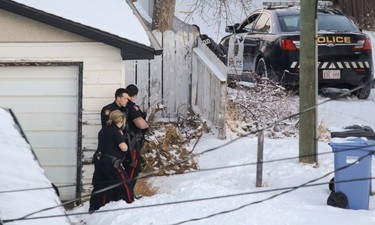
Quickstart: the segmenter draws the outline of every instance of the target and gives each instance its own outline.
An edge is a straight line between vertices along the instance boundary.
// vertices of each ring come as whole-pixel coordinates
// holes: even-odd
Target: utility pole
[[[299,161],[305,163],[312,163],[317,162],[317,110],[316,106],[317,102],[317,45],[316,47],[317,29],[316,25],[317,17],[317,0],[301,0],[301,11],[300,18],[301,16],[300,41],[300,63],[299,96],[300,96],[299,109],[301,113],[299,122],[300,126],[299,131]]]

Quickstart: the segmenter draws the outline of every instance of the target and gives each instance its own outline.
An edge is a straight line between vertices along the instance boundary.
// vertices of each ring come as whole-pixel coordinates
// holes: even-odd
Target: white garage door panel
[[[53,182],[65,183],[69,183],[72,184],[77,182],[75,182],[76,174],[76,168],[72,166],[59,167],[57,166],[44,166],[47,176],[55,178]]]
[[[78,136],[78,114],[79,66],[11,66],[9,67],[0,67],[0,106],[12,109],[20,123],[38,158],[49,179],[58,186],[65,184],[72,184],[72,187],[60,189],[60,198],[63,200],[71,200],[75,198],[76,193]]]
[[[10,80],[6,80],[2,79],[0,82],[2,82],[4,86],[0,91],[0,95],[5,96],[42,96],[46,95],[51,96],[75,96],[77,91],[76,86],[76,80],[49,80],[51,81],[37,80],[26,79],[20,80],[14,79]],[[16,89],[13,87],[17,87]]]
[[[13,112],[17,115],[23,113],[65,113],[77,113],[77,97],[64,97],[66,98],[60,97],[56,98],[50,97],[33,97],[29,96],[27,97],[0,97],[0,102],[2,107],[12,108]]]
[[[14,66],[9,67],[5,67],[1,68],[2,73],[2,77],[9,79],[31,79],[35,80],[39,78],[43,80],[60,79],[76,79],[76,76],[73,74],[77,74],[77,66],[20,66],[18,67]]]
[[[76,198],[76,189],[75,184],[76,182],[68,184],[64,183],[56,183],[55,185],[59,187],[60,185],[59,191],[60,195],[60,199],[67,200],[72,200]],[[66,186],[64,185],[69,185],[69,187],[60,187],[62,186]]]
[[[29,132],[30,131],[47,130],[57,131],[61,130],[72,131],[76,131],[77,125],[77,120],[76,122],[77,115],[75,114],[19,114],[21,115],[17,115],[17,117],[19,121],[22,125],[24,127],[28,127]],[[52,123],[54,126],[50,127]]]
[[[67,200],[71,200],[75,198],[76,188],[76,167],[61,167],[43,166],[46,171],[47,178],[48,177],[52,177],[51,181],[59,188],[60,195],[60,199]],[[69,187],[62,187],[60,186],[65,186],[66,185]]]
[[[41,131],[28,131],[26,130],[25,132],[31,144],[35,149],[42,148],[72,148],[76,149],[77,143],[77,138],[76,140],[77,132],[54,131],[45,132]]]
[[[77,162],[76,151],[75,149],[46,149],[40,148],[38,151],[38,158],[41,164],[42,164],[46,166],[51,166],[56,165],[61,166],[65,165],[72,166],[76,166]]]

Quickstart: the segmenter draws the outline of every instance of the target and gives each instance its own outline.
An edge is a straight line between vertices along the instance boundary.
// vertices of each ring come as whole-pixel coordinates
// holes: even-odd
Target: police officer
[[[136,99],[138,92],[138,88],[133,84],[131,84],[126,87],[126,92],[128,96],[129,100],[125,108],[126,108],[128,132],[129,135],[128,142],[130,150],[127,155],[127,161],[126,165],[129,177],[132,181],[133,187],[135,187],[137,180],[132,178],[137,178],[141,168],[141,159],[140,152],[144,142],[144,134],[147,130],[149,126],[146,120],[146,116],[136,104],[134,103]],[[134,197],[137,199],[142,197],[140,194]]]
[[[99,131],[98,138],[98,149],[94,155],[94,159],[93,160],[95,168],[92,181],[93,186],[93,190],[91,194],[89,212],[91,213],[103,206],[111,201],[125,200],[128,204],[134,202],[134,197],[132,184],[122,164],[125,157],[125,153],[129,150],[125,140],[124,134],[122,130],[125,124],[125,118],[123,113],[119,110],[114,110],[109,114],[109,118],[105,126]],[[102,190],[108,187],[108,190]]]
[[[210,37],[206,34],[201,34],[199,26],[194,24],[193,26],[196,27],[199,33],[199,36],[202,41],[202,43],[206,45],[225,65],[227,60],[226,57],[227,49],[222,44],[218,44]]]
[[[125,113],[125,106],[127,105],[128,101],[128,96],[125,89],[124,88],[120,88],[116,90],[115,94],[115,98],[114,102],[103,107],[101,111],[101,123],[102,127],[104,127],[109,118],[110,113],[115,110],[119,110],[124,113]]]

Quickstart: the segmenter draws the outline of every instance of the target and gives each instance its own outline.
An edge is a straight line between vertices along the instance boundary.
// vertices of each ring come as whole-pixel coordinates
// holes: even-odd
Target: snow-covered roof
[[[94,0],[66,0],[62,1],[54,0],[2,0],[0,3],[0,8],[25,17],[80,35],[121,49],[123,58],[126,59],[140,59],[153,58],[153,56],[161,53],[161,46],[155,46],[155,42],[152,37],[152,33],[148,31],[138,18],[131,6],[124,0],[110,0],[106,1]]]
[[[39,217],[53,214],[58,215],[64,215],[66,212],[50,182],[47,178],[43,170],[40,166],[33,152],[31,147],[23,136],[20,127],[16,124],[13,116],[9,111],[0,107],[0,199],[0,218],[4,223],[14,219],[18,219],[24,216],[37,211],[52,207],[52,209],[35,214],[29,217]],[[65,225],[71,224],[67,217],[57,217],[55,218],[49,218],[26,220],[21,220],[11,224],[27,225],[48,225],[52,224]]]

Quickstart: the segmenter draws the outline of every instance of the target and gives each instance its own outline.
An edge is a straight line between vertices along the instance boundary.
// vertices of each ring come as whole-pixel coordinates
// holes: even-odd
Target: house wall
[[[0,28],[2,31],[0,34],[0,64],[7,66],[27,66],[29,62],[35,65],[45,65],[49,63],[77,63],[82,65],[80,78],[82,82],[78,92],[82,94],[82,99],[79,99],[81,108],[78,111],[77,120],[81,130],[82,140],[81,146],[77,146],[77,155],[83,157],[77,159],[78,173],[80,173],[80,166],[82,165],[82,173],[77,176],[82,177],[83,197],[88,194],[91,187],[91,179],[93,170],[91,163],[91,157],[97,146],[97,134],[100,129],[100,111],[103,106],[113,101],[115,89],[125,86],[125,64],[121,57],[120,50],[116,48],[100,43],[91,41],[81,37],[26,18],[15,15],[4,11],[0,11]],[[77,141],[81,138],[77,136]],[[82,118],[79,117],[82,112]]]
[[[0,38],[0,42],[72,42],[70,41],[79,42],[91,42],[91,40],[50,26],[42,24],[36,21],[28,19],[0,9],[0,27],[1,33]]]

